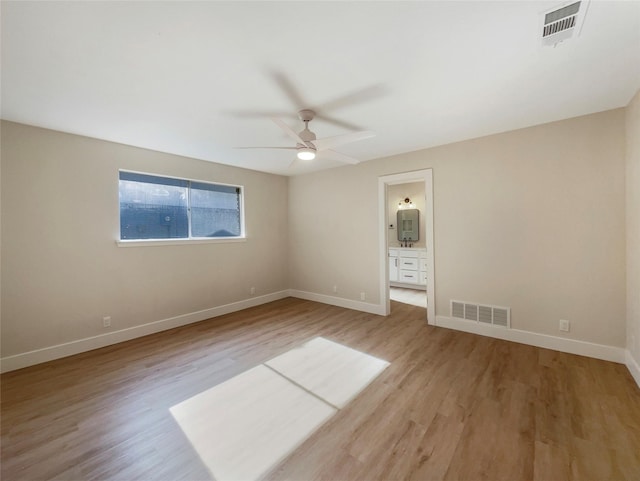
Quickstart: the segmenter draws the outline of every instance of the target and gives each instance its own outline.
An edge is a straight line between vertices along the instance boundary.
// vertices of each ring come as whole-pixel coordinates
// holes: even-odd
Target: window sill
[[[134,247],[157,246],[182,245],[205,244],[230,243],[246,242],[246,237],[230,237],[226,238],[200,238],[178,239],[152,239],[130,240],[116,240],[117,247]]]

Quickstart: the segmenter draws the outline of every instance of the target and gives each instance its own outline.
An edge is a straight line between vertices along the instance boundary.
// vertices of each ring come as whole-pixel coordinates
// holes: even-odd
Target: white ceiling
[[[264,114],[279,113],[298,132],[303,124],[294,117],[299,107],[315,108],[341,122],[342,126],[317,119],[309,125],[319,138],[349,133],[355,128],[376,131],[376,137],[334,149],[362,161],[624,106],[640,87],[640,1],[615,2],[591,0],[581,35],[554,47],[540,47],[540,13],[569,2],[536,1],[404,2],[17,2],[2,1],[2,118],[14,121],[171,153],[285,175],[291,175],[344,165],[326,156],[290,167],[293,151],[235,150],[234,146],[293,145],[292,141]]]

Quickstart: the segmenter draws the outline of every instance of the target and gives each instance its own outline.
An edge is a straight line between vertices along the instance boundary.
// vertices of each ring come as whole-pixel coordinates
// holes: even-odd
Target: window
[[[203,238],[227,238],[243,236],[242,201],[242,187],[208,183],[136,173],[119,171],[120,236],[121,240],[176,239]]]

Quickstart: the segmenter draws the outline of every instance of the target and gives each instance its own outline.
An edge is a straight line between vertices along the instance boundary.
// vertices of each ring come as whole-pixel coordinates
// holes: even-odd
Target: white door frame
[[[426,201],[425,208],[425,224],[421,230],[426,241],[427,257],[427,318],[428,324],[435,325],[435,300],[434,245],[433,192],[433,172],[431,168],[422,170],[400,173],[390,175],[380,176],[378,182],[379,239],[380,285],[380,300],[386,316],[390,314],[389,281],[388,250],[388,223],[389,215],[388,211],[387,190],[389,185],[401,184],[415,182],[424,182],[424,188]]]

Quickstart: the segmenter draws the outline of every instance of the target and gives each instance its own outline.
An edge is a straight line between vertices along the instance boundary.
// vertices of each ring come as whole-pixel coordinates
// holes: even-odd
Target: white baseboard
[[[509,329],[481,324],[475,322],[444,316],[436,316],[436,326],[444,327],[485,336],[539,347],[624,364],[627,357],[624,348],[559,337],[514,329]]]
[[[636,382],[640,389],[640,365],[636,359],[634,358],[629,350],[626,350],[626,365],[632,376]]]
[[[285,298],[289,296],[369,313],[379,315],[386,315],[383,306],[326,295],[296,290],[285,290],[269,294],[149,323],[100,335],[82,339],[6,357],[0,358],[0,372],[7,372],[96,349],[226,314]],[[506,329],[478,324],[474,322],[442,316],[436,316],[436,325],[457,330],[564,352],[625,364],[640,388],[640,366],[628,350],[622,348],[563,338],[514,329]]]
[[[152,322],[137,326],[86,338],[10,356],[0,358],[0,372],[6,372],[65,357],[126,341],[151,334],[241,310],[281,299],[289,296],[289,290],[277,292],[199,311],[185,314],[170,318]]]
[[[289,292],[291,297],[314,301],[335,306],[356,310],[379,315],[385,315],[385,311],[384,307],[378,304],[374,304],[337,297],[292,289]]]

